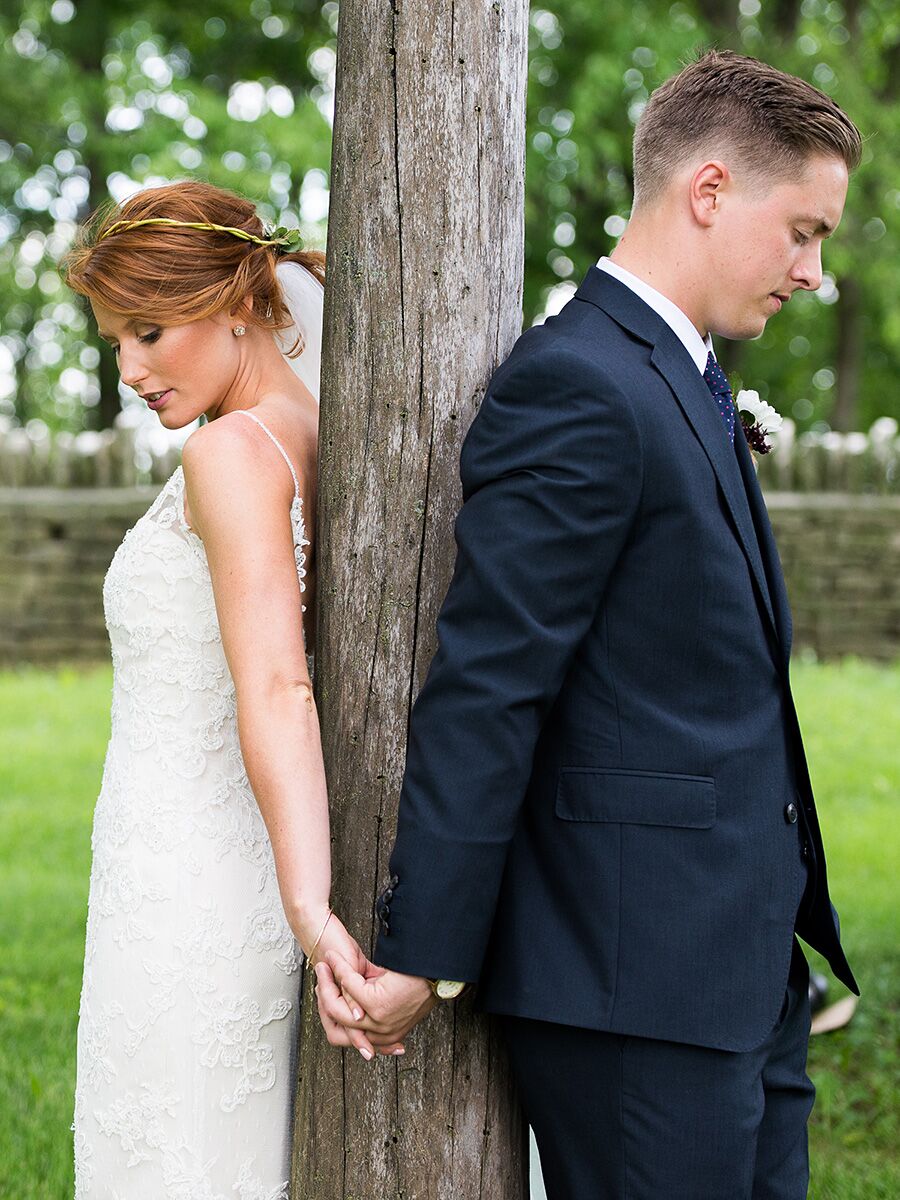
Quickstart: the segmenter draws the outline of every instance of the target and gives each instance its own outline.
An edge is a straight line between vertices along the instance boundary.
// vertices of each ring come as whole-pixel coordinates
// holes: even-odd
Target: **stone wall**
[[[0,488],[0,665],[102,660],[108,653],[102,610],[102,582],[107,566],[124,533],[146,509],[158,489],[153,485],[135,488]],[[767,498],[785,569],[794,614],[796,651],[808,647],[824,658],[851,653],[882,660],[900,658],[900,497],[830,493],[768,493]]]
[[[795,651],[808,647],[825,659],[850,654],[881,660],[900,659],[900,497],[822,493],[773,493],[766,498],[785,573],[793,614]]]
[[[156,486],[133,488],[0,488],[0,665],[101,660],[109,654],[102,610],[102,584],[107,567],[125,531],[137,520],[159,490]]]

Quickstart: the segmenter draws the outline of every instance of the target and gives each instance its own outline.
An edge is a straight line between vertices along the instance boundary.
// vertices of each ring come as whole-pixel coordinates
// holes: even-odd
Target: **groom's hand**
[[[364,1031],[370,1043],[382,1054],[403,1053],[402,1042],[411,1029],[432,1010],[437,1001],[427,981],[423,978],[391,972],[367,962],[365,975],[361,974],[339,954],[329,951],[324,962],[317,965],[317,997],[320,1016],[329,1041],[334,1045],[350,1045],[352,1032]],[[348,1001],[364,1014],[361,1018],[347,1022]]]

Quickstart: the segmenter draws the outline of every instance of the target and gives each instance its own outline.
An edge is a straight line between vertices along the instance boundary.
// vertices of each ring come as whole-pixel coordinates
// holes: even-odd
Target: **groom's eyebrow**
[[[797,218],[798,223],[811,225],[815,233],[822,233],[826,237],[830,236],[834,231],[834,226],[828,221],[822,217],[810,215],[805,215]]]

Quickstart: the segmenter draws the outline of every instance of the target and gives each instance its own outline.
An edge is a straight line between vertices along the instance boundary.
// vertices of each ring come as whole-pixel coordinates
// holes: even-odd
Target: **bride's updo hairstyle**
[[[123,316],[141,321],[176,326],[236,309],[244,299],[250,303],[248,322],[276,333],[293,325],[276,276],[277,263],[296,262],[324,283],[326,258],[321,252],[302,250],[285,253],[282,245],[264,244],[221,230],[152,223],[157,220],[224,226],[264,240],[268,235],[251,202],[233,193],[201,181],[187,181],[144,190],[118,205],[101,208],[80,228],[75,244],[64,260],[65,279],[72,290]],[[288,351],[293,357],[303,350],[302,337]]]

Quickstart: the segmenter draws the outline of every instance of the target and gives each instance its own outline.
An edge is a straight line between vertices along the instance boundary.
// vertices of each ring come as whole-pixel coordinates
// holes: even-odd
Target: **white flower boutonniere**
[[[767,439],[767,435],[777,432],[783,424],[783,418],[774,407],[761,399],[756,390],[740,390],[737,395],[735,402],[744,432],[751,449],[760,454],[767,454],[773,449]]]

